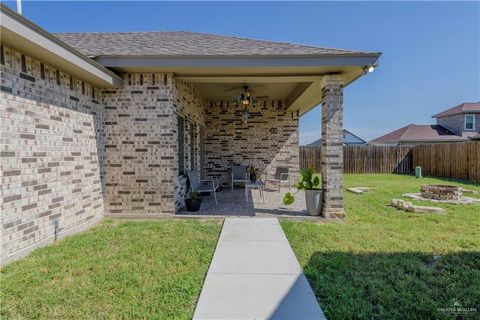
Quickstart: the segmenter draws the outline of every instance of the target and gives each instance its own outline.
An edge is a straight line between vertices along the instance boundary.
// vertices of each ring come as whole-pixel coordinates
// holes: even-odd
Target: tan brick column
[[[322,146],[321,153],[323,198],[322,196],[322,215],[327,218],[344,218],[343,199],[343,79],[338,76],[326,76],[321,80],[322,98]]]

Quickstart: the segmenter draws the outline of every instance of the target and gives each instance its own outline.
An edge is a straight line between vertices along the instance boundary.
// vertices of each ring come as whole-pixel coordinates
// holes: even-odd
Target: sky
[[[92,2],[35,2],[23,0],[23,15],[50,32],[153,31],[192,31],[244,37],[265,40],[290,42],[316,46],[368,51],[383,52],[379,66],[374,72],[363,77],[345,88],[344,95],[344,127],[367,141],[411,123],[422,124],[433,124],[432,115],[464,102],[480,102],[480,2],[259,2]],[[321,110],[318,106],[300,118],[300,144],[306,144],[321,137]],[[15,2],[6,1],[7,5],[15,9]]]

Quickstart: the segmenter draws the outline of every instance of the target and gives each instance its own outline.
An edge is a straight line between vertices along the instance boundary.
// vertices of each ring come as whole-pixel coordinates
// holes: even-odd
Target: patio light
[[[237,106],[240,105],[244,108],[242,113],[243,117],[243,122],[247,124],[250,114],[250,113],[247,108],[251,106],[255,107],[255,99],[253,95],[248,91],[248,86],[243,86],[244,92],[240,93],[236,98]]]
[[[250,112],[245,108],[244,107],[243,114],[243,122],[246,123],[248,122],[248,119],[250,115]]]
[[[371,73],[375,70],[375,66],[371,65],[373,66],[365,66],[364,69],[364,74]]]

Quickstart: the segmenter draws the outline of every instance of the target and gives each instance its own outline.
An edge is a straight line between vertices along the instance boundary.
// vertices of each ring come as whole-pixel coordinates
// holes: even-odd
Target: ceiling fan
[[[241,92],[239,95],[239,96],[243,94],[248,93],[251,95],[249,96],[254,96],[254,99],[257,100],[267,100],[271,97],[267,95],[257,96],[255,94],[255,90],[254,90],[248,87],[250,86],[245,85],[241,88],[237,87],[239,86],[232,87],[226,90],[228,92],[235,92],[233,91]],[[260,84],[255,86],[258,88],[264,87],[267,85],[263,84]],[[243,92],[240,91],[243,89]]]

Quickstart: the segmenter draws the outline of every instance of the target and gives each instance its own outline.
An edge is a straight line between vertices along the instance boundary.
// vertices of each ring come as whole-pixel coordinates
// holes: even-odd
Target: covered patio
[[[183,119],[187,123],[178,132],[187,131],[185,143],[179,142],[179,174],[177,182],[176,207],[176,214],[186,214],[183,199],[188,196],[189,181],[181,174],[193,169],[200,171],[202,179],[213,180],[225,189],[217,195],[219,204],[215,204],[213,197],[203,197],[203,202],[199,214],[218,215],[239,215],[260,216],[269,215],[306,216],[304,193],[296,191],[295,184],[299,176],[299,118],[318,104],[322,104],[322,117],[319,121],[319,130],[324,138],[322,146],[322,185],[323,191],[322,216],[326,218],[344,218],[342,189],[343,173],[343,89],[357,77],[363,75],[368,66],[376,63],[376,58],[371,58],[370,62],[362,67],[365,61],[360,62],[356,68],[342,66],[319,66],[311,69],[303,75],[289,75],[261,76],[251,75],[266,67],[261,66],[256,69],[239,69],[236,73],[247,73],[243,76],[236,75],[228,76],[177,76],[176,80],[186,83],[203,102],[203,121],[195,122],[188,116]],[[236,165],[252,166],[272,177],[277,167],[289,167],[289,177],[296,200],[292,206],[284,206],[282,199],[287,189],[280,192],[267,188],[265,195],[265,203],[260,199],[257,190],[251,191],[253,201],[245,202],[243,187],[232,192],[225,187],[230,186],[232,167]],[[233,98],[242,91],[244,87],[248,87],[248,91],[257,98],[255,104],[248,107],[248,120],[244,115],[246,108]],[[301,74],[301,68],[290,68],[291,74]],[[187,160],[182,164],[182,154]],[[188,130],[195,130],[193,134]]]
[[[305,205],[305,195],[303,191],[297,191],[293,189],[291,191],[295,198],[295,202],[288,206],[283,204],[283,197],[288,188],[282,188],[280,192],[275,188],[267,186],[264,192],[264,197],[260,194],[259,190],[249,190],[248,199],[246,198],[244,188],[240,187],[236,187],[233,191],[229,188],[223,188],[217,195],[218,204],[216,204],[213,195],[207,195],[201,196],[202,200],[200,211],[196,212],[189,212],[184,208],[178,211],[176,215],[197,215],[220,216],[250,216],[265,217],[272,216],[292,218],[298,217],[301,218],[309,217]]]
[[[103,90],[103,101],[105,105],[105,158],[106,212],[113,215],[128,213],[147,216],[180,213],[189,189],[186,173],[191,169],[200,172],[202,179],[212,179],[224,187],[230,183],[231,168],[235,165],[253,166],[271,176],[279,166],[289,168],[290,179],[294,184],[299,174],[299,118],[317,105],[322,104],[322,117],[318,122],[318,130],[322,132],[322,160],[323,216],[329,218],[343,218],[342,179],[343,89],[378,65],[379,53],[325,48],[276,42],[185,32],[149,32],[145,33],[80,33],[58,34],[59,38],[91,57],[98,63],[124,78],[124,85],[114,90]],[[255,99],[247,106],[238,103],[237,97],[246,91]],[[96,47],[93,43],[115,43],[115,46]],[[220,202],[219,207],[226,206]]]

